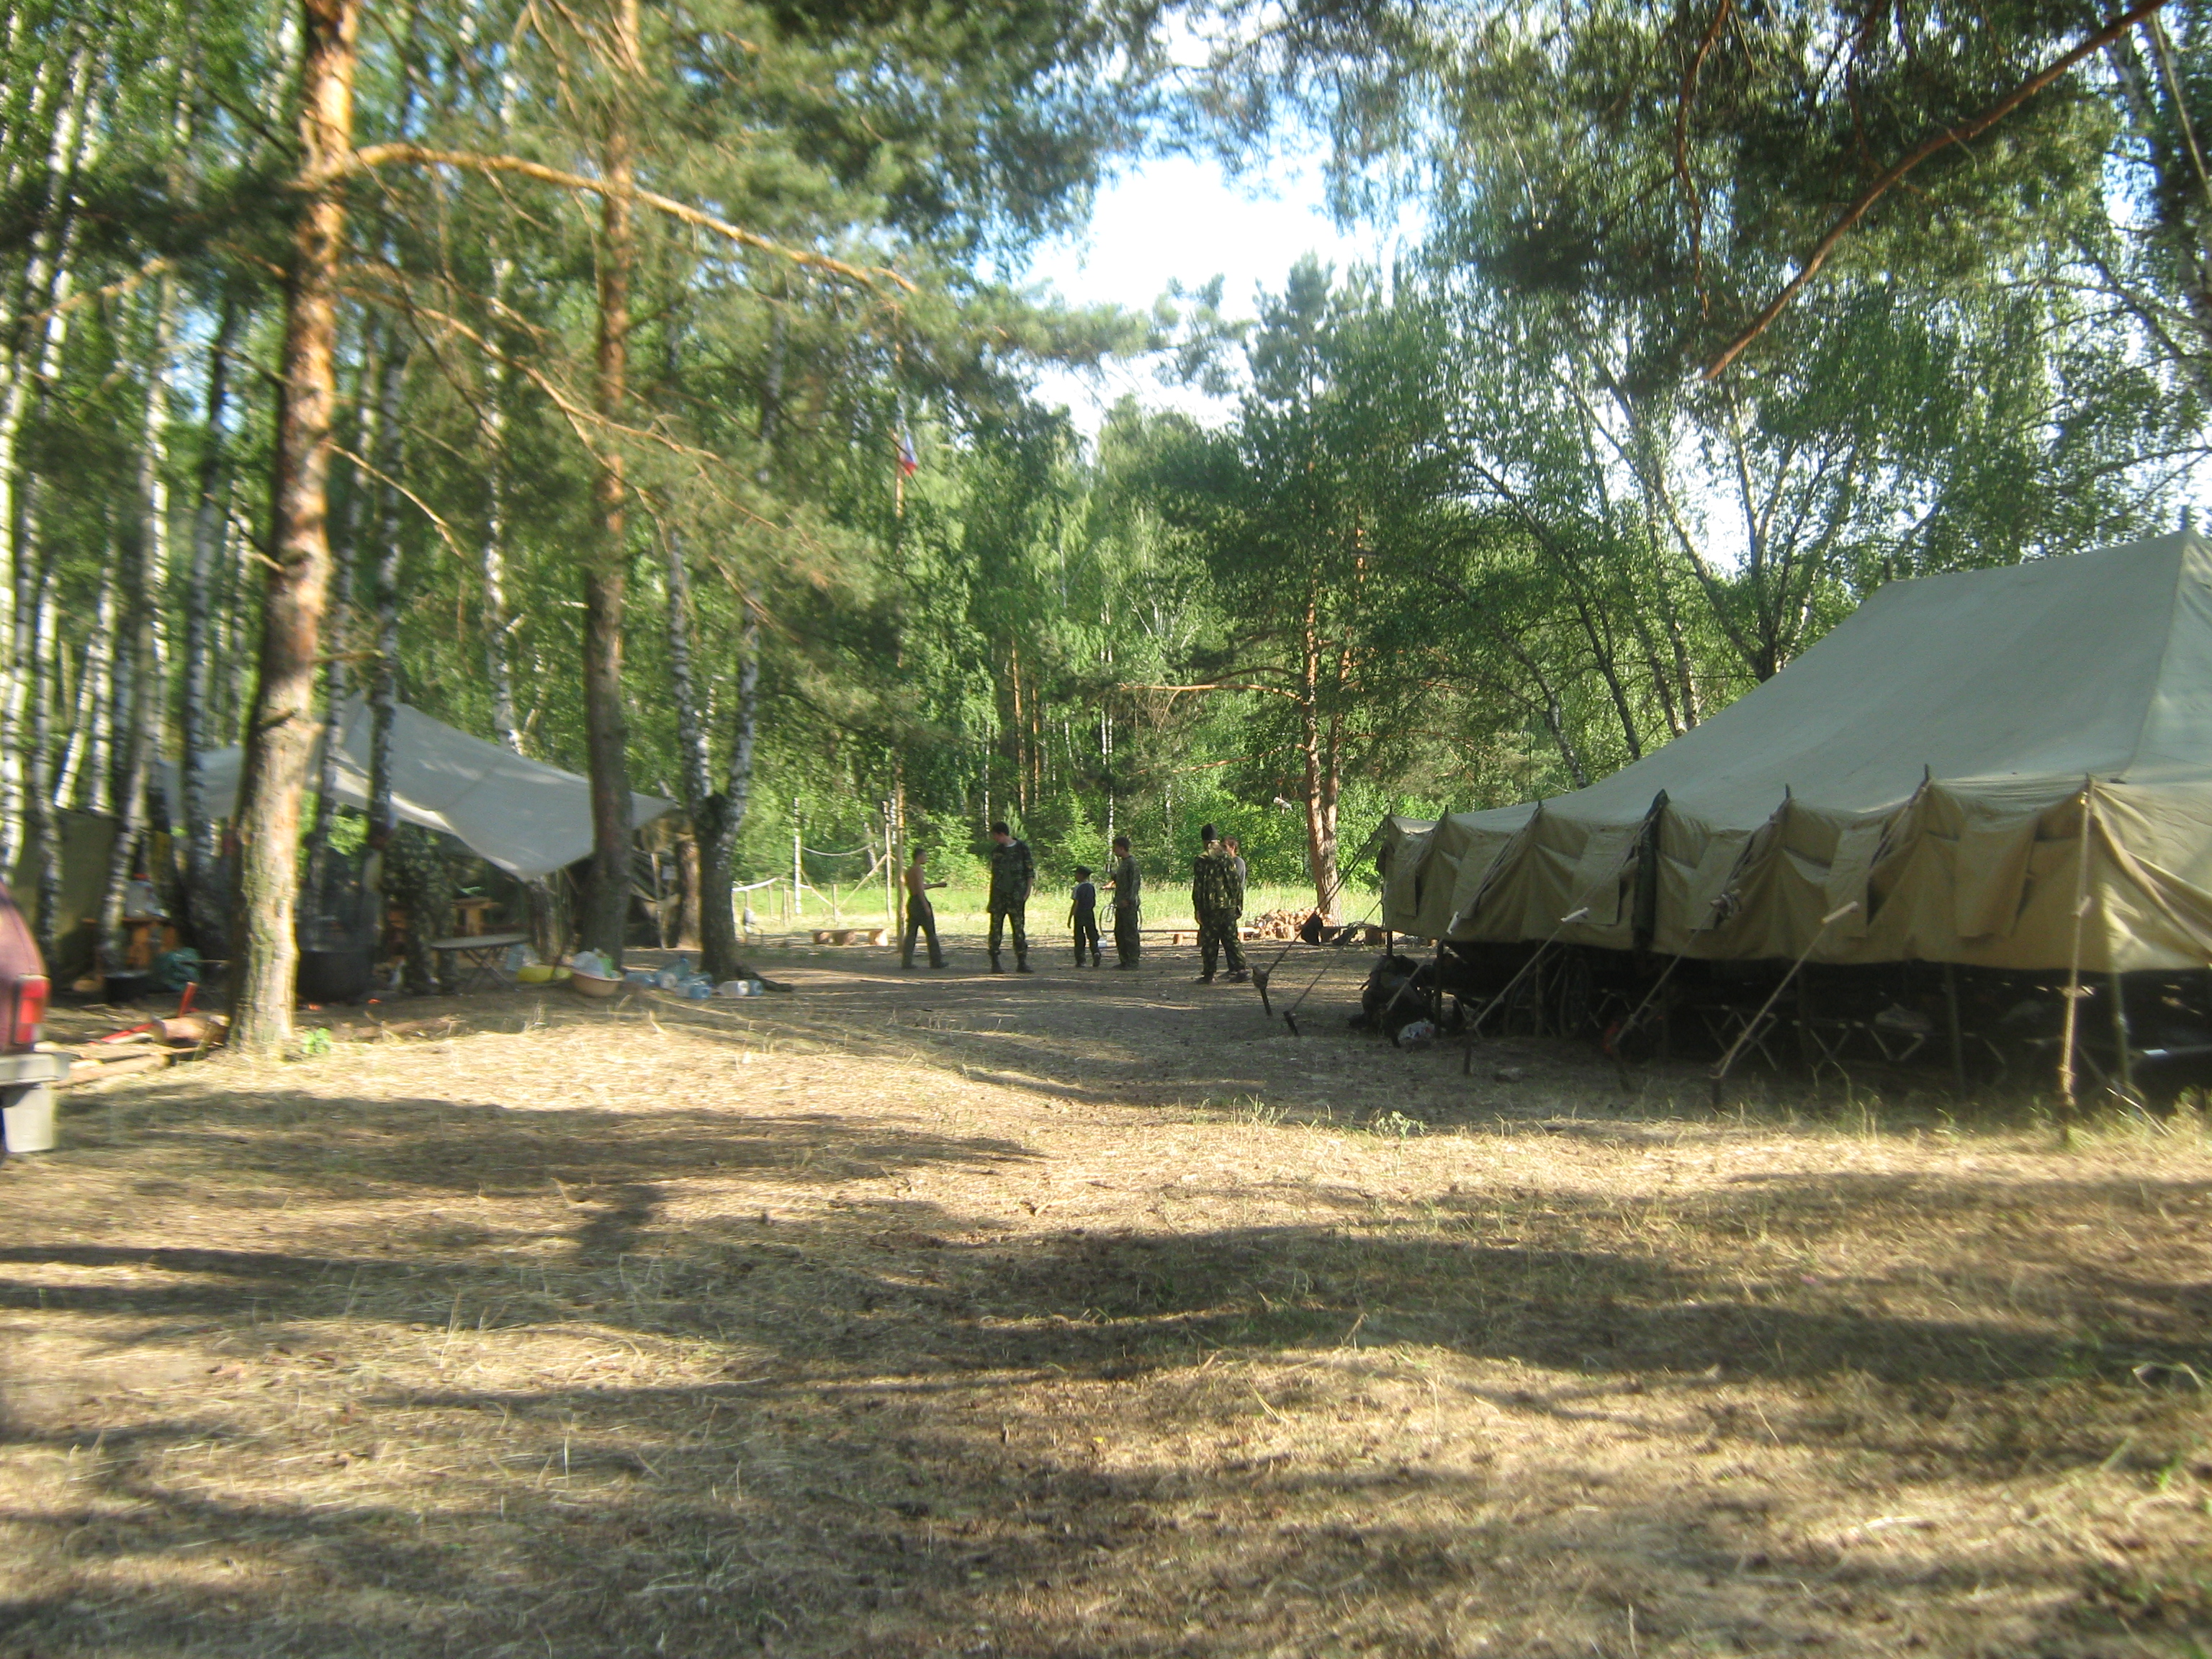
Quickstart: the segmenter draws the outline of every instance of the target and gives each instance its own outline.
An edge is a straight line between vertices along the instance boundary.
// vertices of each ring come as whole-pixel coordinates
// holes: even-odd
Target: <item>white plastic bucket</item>
[[[56,1146],[53,1091],[48,1085],[36,1085],[13,1093],[0,1109],[0,1127],[3,1127],[6,1149],[9,1155],[51,1151]]]

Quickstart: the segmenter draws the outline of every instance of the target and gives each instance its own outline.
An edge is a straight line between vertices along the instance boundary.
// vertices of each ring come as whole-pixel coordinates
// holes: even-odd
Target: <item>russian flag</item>
[[[898,465],[902,477],[912,477],[918,471],[918,462],[908,434],[902,424],[899,434]]]

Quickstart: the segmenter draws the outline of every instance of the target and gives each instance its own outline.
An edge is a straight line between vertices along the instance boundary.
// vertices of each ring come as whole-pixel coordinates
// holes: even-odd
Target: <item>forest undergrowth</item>
[[[1581,1051],[1531,1040],[1486,1045],[1469,1079],[1455,1050],[1401,1052],[1346,1030],[1352,982],[1324,981],[1296,1039],[1243,988],[1191,986],[1192,952],[1161,950],[1135,975],[1061,965],[1026,981],[899,972],[884,951],[763,957],[799,992],[731,1010],[641,995],[605,1009],[549,994],[451,999],[452,1036],[352,1043],[296,1061],[204,1063],[71,1100],[58,1152],[0,1165],[0,1620],[9,1650],[59,1654],[1705,1655],[1733,1653],[2195,1655],[2212,1643],[2212,1163],[2193,1125],[2112,1121],[2062,1152],[2032,1117],[1786,1090],[1716,1115],[1689,1074],[1624,1079]]]

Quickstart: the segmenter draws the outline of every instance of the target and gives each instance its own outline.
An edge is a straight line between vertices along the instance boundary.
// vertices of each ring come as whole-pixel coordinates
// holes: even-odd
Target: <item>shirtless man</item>
[[[945,882],[932,882],[926,879],[926,850],[917,847],[902,877],[908,895],[907,921],[901,947],[902,969],[912,969],[918,932],[927,933],[931,968],[939,969],[946,966],[935,926],[933,905],[926,895],[929,890],[945,887]]]

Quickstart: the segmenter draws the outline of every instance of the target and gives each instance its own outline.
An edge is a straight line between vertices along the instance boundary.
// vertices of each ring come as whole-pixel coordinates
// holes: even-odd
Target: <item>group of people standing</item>
[[[1230,983],[1249,978],[1237,927],[1245,904],[1246,866],[1235,838],[1220,838],[1211,823],[1200,830],[1202,846],[1193,864],[1192,902],[1197,921],[1202,965],[1199,983],[1215,980],[1218,963],[1225,957]],[[1036,880],[1035,860],[1029,845],[1001,822],[991,824],[988,952],[992,973],[1003,973],[1002,942],[1010,933],[1017,973],[1031,973],[1024,915]],[[1114,860],[1109,878],[1118,969],[1133,969],[1140,961],[1142,876],[1127,835],[1113,838]],[[917,939],[926,936],[932,969],[946,966],[927,892],[946,884],[927,878],[927,849],[916,848],[904,875],[908,912],[901,946],[901,966],[913,969]],[[1097,890],[1089,866],[1078,866],[1070,910],[1077,965],[1103,966],[1102,939],[1097,914]]]

